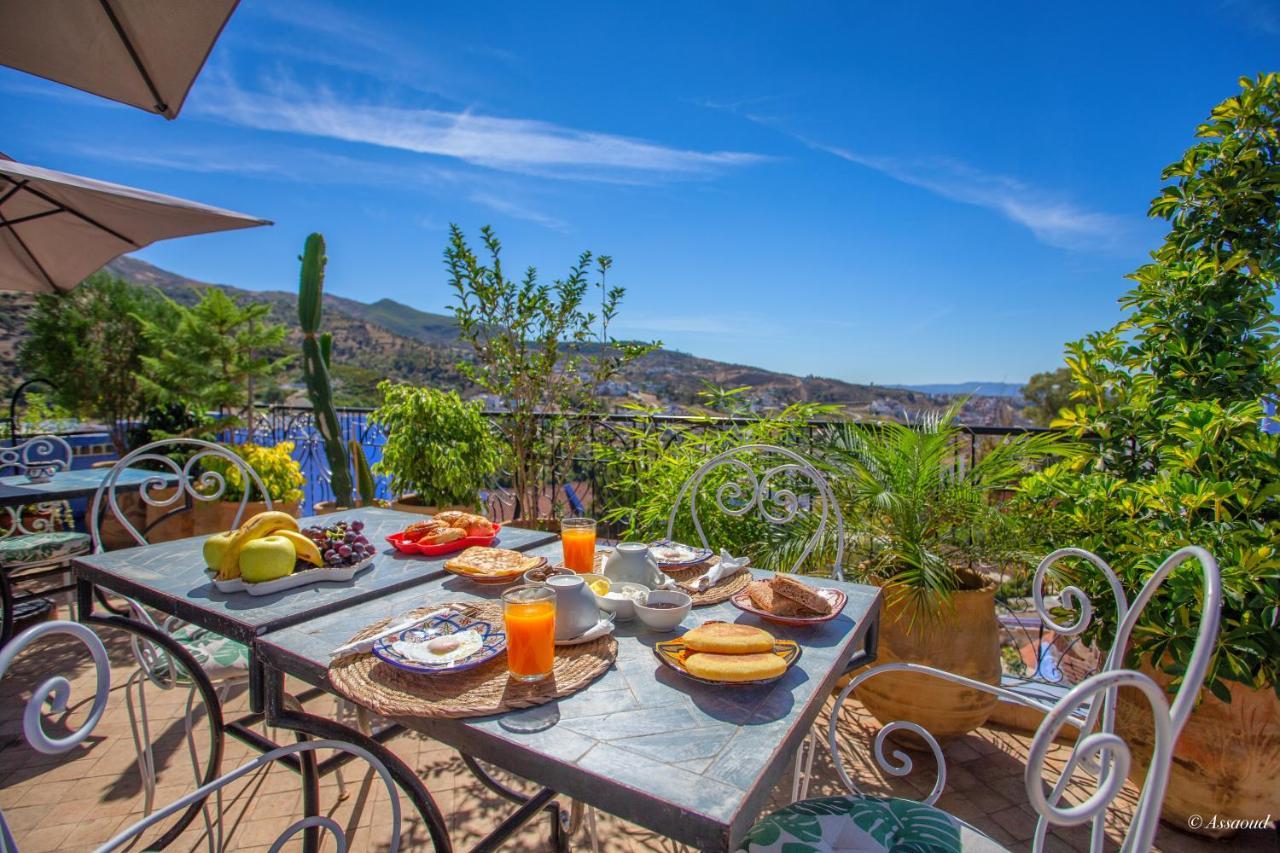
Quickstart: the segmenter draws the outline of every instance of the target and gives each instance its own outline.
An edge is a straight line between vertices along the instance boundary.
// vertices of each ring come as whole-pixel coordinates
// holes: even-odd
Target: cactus
[[[376,485],[368,462],[362,446],[358,440],[352,439],[347,443],[355,471],[357,488],[364,507],[373,506],[375,501]]]
[[[336,506],[349,508],[352,504],[352,486],[349,457],[333,402],[328,366],[331,343],[328,333],[317,336],[321,320],[324,268],[326,263],[324,238],[320,234],[314,233],[307,237],[302,257],[298,306],[300,323],[303,334],[303,370],[315,424],[324,442],[325,452],[331,473],[330,482]]]

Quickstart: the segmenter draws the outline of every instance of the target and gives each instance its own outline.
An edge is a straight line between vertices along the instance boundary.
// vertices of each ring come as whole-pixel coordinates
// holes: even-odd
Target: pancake
[[[698,652],[688,656],[685,661],[685,666],[688,672],[697,677],[709,680],[731,682],[753,681],[777,677],[786,671],[787,665],[783,658],[771,652],[744,654],[721,654]]]
[[[742,655],[754,653],[771,652],[775,642],[773,636],[761,629],[745,625],[721,622],[708,622],[689,631],[682,638],[685,645],[690,651],[734,655]]]

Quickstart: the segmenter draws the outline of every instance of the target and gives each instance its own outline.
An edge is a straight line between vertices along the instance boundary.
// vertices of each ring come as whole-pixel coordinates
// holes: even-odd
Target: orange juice
[[[508,667],[512,677],[522,681],[535,681],[547,677],[552,671],[554,658],[555,608],[555,592],[545,587],[521,586],[504,593],[504,617],[507,642]]]
[[[564,562],[565,566],[579,573],[589,573],[594,571],[594,563],[596,539],[596,524],[594,519],[563,519],[561,533]]]

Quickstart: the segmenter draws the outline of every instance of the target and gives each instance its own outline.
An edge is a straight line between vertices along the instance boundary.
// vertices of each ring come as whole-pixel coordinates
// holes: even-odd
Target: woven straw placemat
[[[747,587],[752,579],[750,572],[745,571],[723,580],[714,586],[696,593],[684,585],[698,578],[719,561],[719,556],[713,556],[706,561],[688,567],[666,568],[661,570],[674,580],[692,599],[692,606],[696,607],[714,605],[728,600],[734,595]],[[602,549],[595,554],[595,570],[602,573],[604,564],[611,551]]]
[[[342,695],[384,716],[399,718],[461,718],[491,715],[511,710],[532,707],[581,691],[611,667],[617,656],[617,641],[610,635],[576,646],[557,646],[552,676],[537,683],[519,682],[509,678],[506,655],[501,654],[474,669],[448,674],[431,675],[417,674],[391,666],[370,654],[348,655],[329,664],[329,681]],[[474,618],[501,622],[502,608],[498,602],[449,603],[452,608]],[[352,642],[376,634],[390,624],[390,618],[369,626],[351,638]],[[412,616],[424,615],[444,605],[435,604],[413,611]]]

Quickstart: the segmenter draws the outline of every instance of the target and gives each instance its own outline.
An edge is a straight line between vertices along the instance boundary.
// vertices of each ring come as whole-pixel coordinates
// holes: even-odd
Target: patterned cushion
[[[838,796],[799,801],[760,820],[747,834],[740,849],[754,853],[832,853],[886,851],[893,853],[994,853],[1005,849],[960,820],[934,807],[905,799],[853,796]]]
[[[174,631],[172,637],[189,651],[212,681],[217,681],[243,677],[247,674],[249,653],[246,646],[215,633],[188,625]]]
[[[71,531],[54,531],[10,536],[0,540],[0,564],[9,568],[30,565],[52,564],[64,561],[72,556],[89,553],[91,544],[88,534]]]

